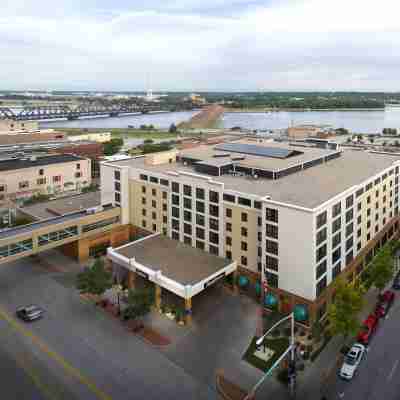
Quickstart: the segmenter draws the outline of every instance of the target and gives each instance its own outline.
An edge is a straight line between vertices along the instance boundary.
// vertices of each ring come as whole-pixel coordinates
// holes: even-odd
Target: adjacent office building
[[[102,203],[113,203],[121,207],[121,222],[164,235],[209,253],[235,261],[240,275],[245,275],[252,283],[262,280],[264,289],[263,298],[267,307],[278,307],[287,311],[296,308],[302,310],[304,324],[308,325],[324,316],[333,293],[333,281],[341,275],[350,283],[358,279],[374,255],[385,242],[397,234],[399,205],[398,188],[400,157],[392,154],[358,151],[342,151],[338,145],[327,142],[324,149],[311,144],[295,145],[250,139],[243,139],[234,142],[200,146],[186,150],[165,152],[124,160],[104,163],[101,168]]]
[[[18,200],[28,198],[36,194],[59,194],[63,192],[70,192],[79,191],[83,188],[91,184],[91,163],[90,159],[68,154],[55,154],[57,155],[35,156],[36,155],[20,158],[12,158],[12,157],[0,159],[0,202],[7,199]]]

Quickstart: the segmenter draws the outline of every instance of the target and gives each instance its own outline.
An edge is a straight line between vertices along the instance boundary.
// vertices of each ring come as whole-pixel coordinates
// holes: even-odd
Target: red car
[[[366,320],[364,321],[361,329],[357,337],[357,341],[362,344],[367,345],[368,345],[371,339],[378,326],[379,321],[379,317],[375,314],[370,314]]]
[[[387,314],[395,299],[395,294],[394,292],[390,290],[386,290],[381,296],[380,294],[379,300],[376,307],[375,313],[380,317],[385,317]]]

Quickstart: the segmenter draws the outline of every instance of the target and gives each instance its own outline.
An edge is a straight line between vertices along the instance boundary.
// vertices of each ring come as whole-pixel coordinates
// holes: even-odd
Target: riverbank
[[[55,130],[66,133],[68,136],[72,136],[83,135],[89,133],[93,133],[110,132],[113,137],[125,137],[142,139],[172,139],[177,138],[177,133],[171,133],[167,130],[145,130],[141,129],[121,128],[60,128],[54,127]]]
[[[366,111],[364,112],[379,111],[385,111],[385,108],[272,108],[268,107],[256,108],[229,108],[225,107],[225,113],[266,113],[273,112],[271,113],[278,112],[314,112],[312,111],[319,112],[342,112],[340,111],[347,112],[359,112]]]

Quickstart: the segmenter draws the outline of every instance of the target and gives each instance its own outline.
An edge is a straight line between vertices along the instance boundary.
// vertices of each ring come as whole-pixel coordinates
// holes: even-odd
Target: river
[[[335,128],[345,128],[356,133],[381,133],[383,128],[400,128],[400,110],[378,110],[374,111],[314,111],[290,112],[282,111],[266,113],[225,113],[221,121],[220,126],[226,128],[238,126],[249,129],[265,130],[286,128],[291,125],[302,124],[307,124],[330,125]],[[83,119],[71,121],[63,121],[41,122],[39,126],[49,128],[61,127],[80,128],[126,128],[131,125],[137,128],[141,125],[147,125],[152,124],[157,128],[166,129],[173,123],[178,123],[190,119],[195,112],[187,112],[178,112],[159,114],[154,114],[136,115],[106,118]]]

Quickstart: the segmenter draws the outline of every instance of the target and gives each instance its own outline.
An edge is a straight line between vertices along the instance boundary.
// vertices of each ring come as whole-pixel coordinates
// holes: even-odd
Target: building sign
[[[212,285],[221,279],[225,277],[225,272],[224,272],[220,274],[211,279],[204,284],[204,289]]]
[[[138,269],[135,270],[136,274],[142,277],[147,280],[149,280],[149,275],[146,273]]]

